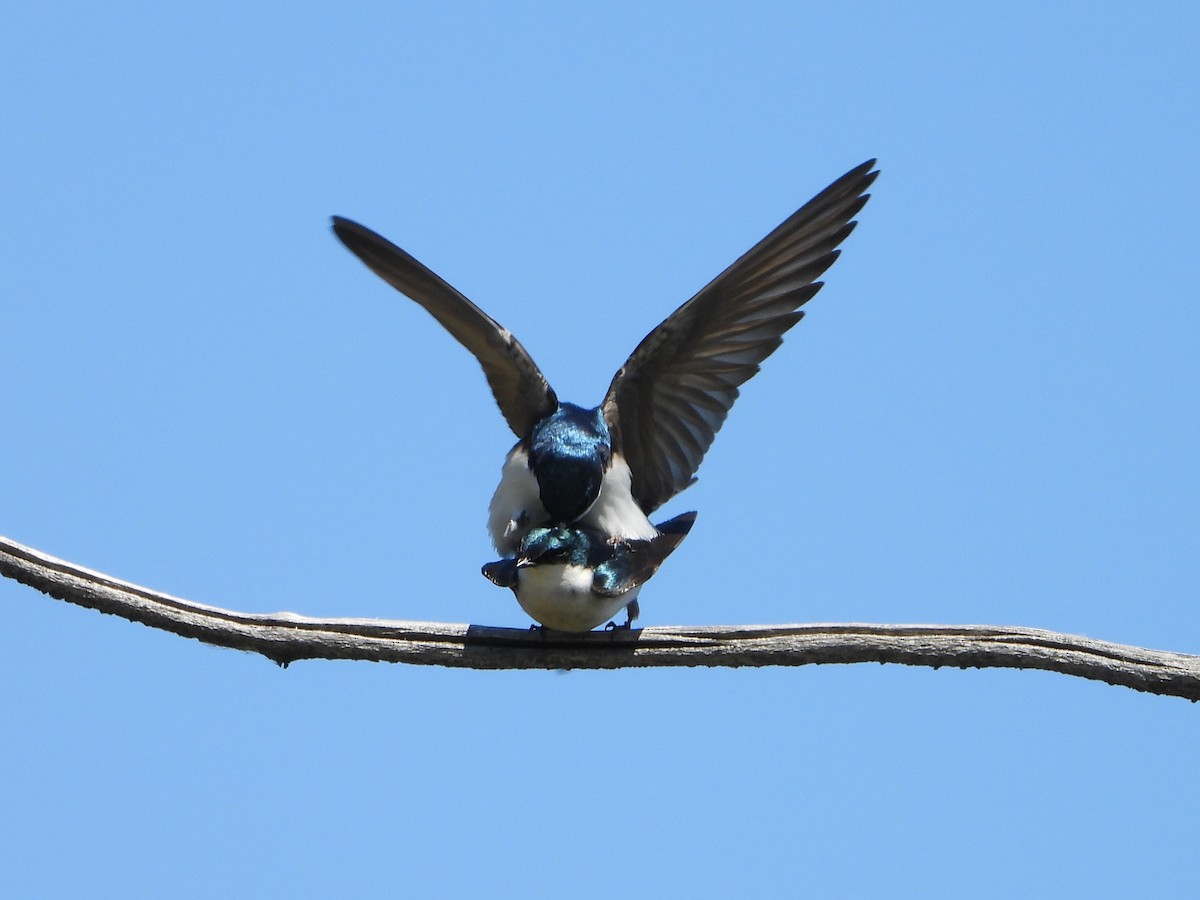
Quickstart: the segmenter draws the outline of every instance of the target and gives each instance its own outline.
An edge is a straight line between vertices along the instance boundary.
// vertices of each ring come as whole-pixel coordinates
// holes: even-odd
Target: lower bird
[[[658,525],[654,538],[612,541],[606,534],[586,527],[562,525],[533,527],[524,534],[517,555],[484,565],[483,574],[499,586],[511,588],[524,612],[546,628],[568,632],[586,632],[610,620],[624,608],[628,615],[623,627],[630,627],[639,614],[637,598],[641,588],[690,531],[697,513],[690,511]]]

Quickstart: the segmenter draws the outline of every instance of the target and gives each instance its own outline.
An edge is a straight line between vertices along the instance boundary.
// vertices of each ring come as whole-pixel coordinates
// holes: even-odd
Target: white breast
[[[580,520],[583,525],[596,529],[607,535],[631,539],[649,540],[658,535],[658,531],[650,522],[646,515],[634,500],[631,493],[631,472],[627,463],[619,454],[614,454],[610,465],[603,478],[601,490],[597,499]]]
[[[501,479],[489,506],[488,529],[494,546],[502,556],[515,556],[521,539],[530,528],[544,523],[548,516],[540,500],[539,486],[528,464],[528,455],[518,444],[508,455],[503,466]]]
[[[636,598],[641,586],[615,598],[598,596],[591,592],[592,574],[587,568],[572,565],[546,564],[524,567],[518,570],[517,599],[524,611],[539,623],[551,629],[572,632],[585,632],[609,621]]]
[[[515,556],[521,539],[530,528],[547,523],[548,515],[541,501],[538,483],[528,464],[528,455],[518,444],[508,455],[503,466],[501,479],[489,506],[488,529],[494,546],[502,556]],[[598,498],[580,519],[582,525],[596,529],[606,535],[630,539],[650,540],[659,534],[631,495],[631,470],[620,454],[614,455],[604,476]]]

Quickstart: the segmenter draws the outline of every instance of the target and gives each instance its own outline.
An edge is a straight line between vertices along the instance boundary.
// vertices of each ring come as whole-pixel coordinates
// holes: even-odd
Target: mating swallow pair
[[[625,607],[633,621],[638,590],[689,531],[696,514],[686,513],[656,527],[647,516],[694,481],[696,471],[740,390],[804,314],[799,308],[822,288],[818,279],[836,259],[877,176],[872,159],[847,173],[813,198],[648,334],[616,373],[601,404],[589,410],[560,400],[524,348],[507,330],[420,262],[376,233],[350,220],[334,216],[333,227],[339,239],[381,278],[426,309],[479,360],[498,406],[518,440],[508,455],[489,508],[488,528],[497,551],[507,559],[484,566],[484,574],[496,583],[513,589],[523,610],[550,629],[589,631]]]

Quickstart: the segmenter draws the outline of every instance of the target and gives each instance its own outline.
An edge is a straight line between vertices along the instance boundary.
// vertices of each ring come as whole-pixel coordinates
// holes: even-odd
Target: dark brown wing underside
[[[558,406],[555,394],[534,362],[516,338],[458,291],[406,252],[364,226],[340,217],[333,217],[333,230],[342,243],[377,275],[424,308],[479,361],[501,411],[513,432],[524,439],[537,421],[552,412]]]
[[[604,401],[604,413],[614,436],[614,448],[624,456],[633,473],[633,497],[647,514],[694,481],[697,468],[739,394],[739,387],[757,372],[761,363],[782,343],[782,335],[804,316],[799,308],[822,288],[818,279],[839,256],[838,246],[855,228],[853,218],[870,198],[865,192],[878,175],[872,159],[843,176],[806,204],[666,319],[645,338],[614,377]]]

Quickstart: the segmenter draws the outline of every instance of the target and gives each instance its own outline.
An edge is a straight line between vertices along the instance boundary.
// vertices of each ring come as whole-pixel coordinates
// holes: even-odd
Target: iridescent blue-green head
[[[558,563],[587,566],[592,549],[592,541],[588,534],[581,529],[561,525],[536,527],[530,530],[521,541],[518,558],[539,564]]]
[[[569,523],[583,515],[598,497],[604,473],[611,459],[611,437],[601,409],[584,409],[569,403],[561,403],[553,413],[537,423],[531,432],[529,454],[530,466],[538,482],[541,501],[553,523]]]

